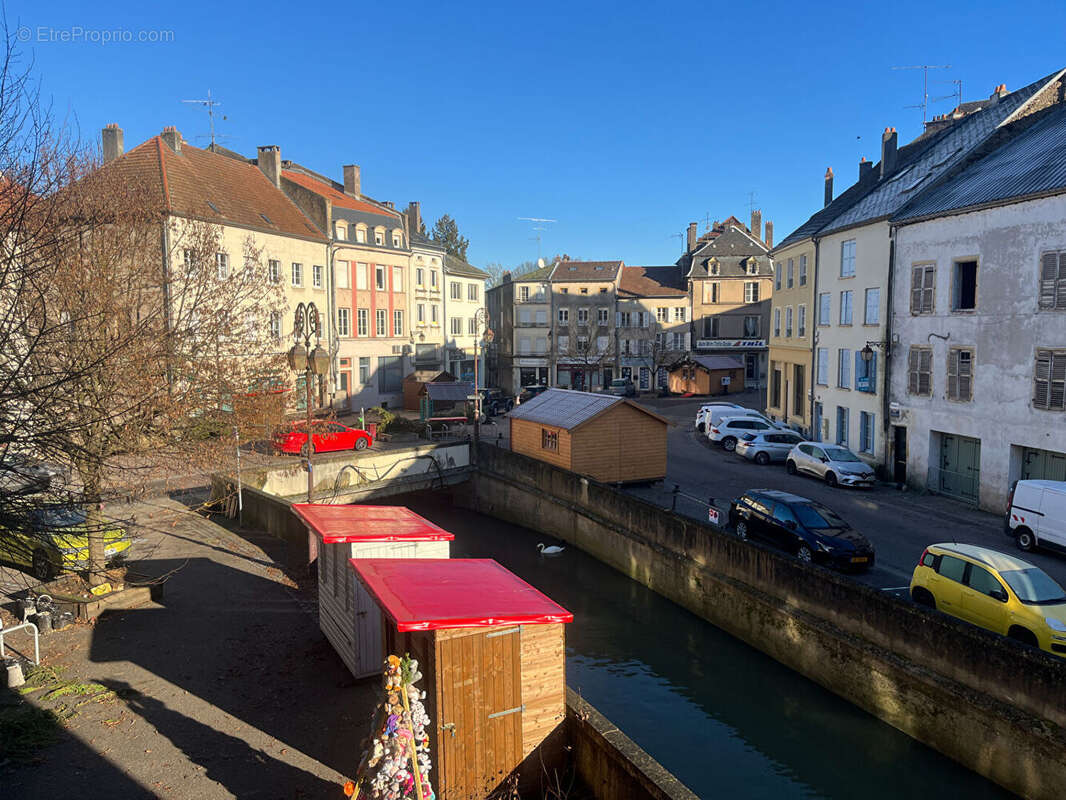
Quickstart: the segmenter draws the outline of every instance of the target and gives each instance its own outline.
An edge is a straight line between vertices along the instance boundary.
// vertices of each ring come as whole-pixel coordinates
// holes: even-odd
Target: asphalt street
[[[879,485],[872,489],[832,488],[820,481],[803,475],[788,476],[783,464],[757,465],[712,444],[694,429],[694,418],[701,401],[672,399],[640,401],[672,421],[668,434],[668,463],[666,480],[660,485],[629,487],[628,492],[669,508],[672,490],[676,483],[684,494],[706,500],[713,497],[726,525],[729,502],[748,489],[777,489],[800,495],[830,507],[874,543],[877,557],[875,567],[854,579],[905,596],[912,572],[926,545],[948,541],[981,545],[1019,556],[1042,568],[1066,587],[1066,558],[1048,552],[1021,553],[1003,531],[1003,518],[943,497],[909,490],[899,491],[892,485]],[[680,496],[677,501],[677,512],[703,519],[707,518],[706,504]],[[757,398],[752,396],[750,405],[758,406]]]

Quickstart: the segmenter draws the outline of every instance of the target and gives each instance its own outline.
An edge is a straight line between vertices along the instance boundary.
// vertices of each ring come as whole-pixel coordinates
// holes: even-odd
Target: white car
[[[695,426],[696,430],[702,433],[705,429],[707,415],[714,409],[731,409],[740,410],[744,408],[734,403],[722,401],[723,402],[712,402],[703,404],[696,413],[695,422]]]
[[[726,451],[731,452],[735,450],[738,440],[746,434],[780,430],[776,424],[762,416],[750,415],[722,417],[716,421],[708,421],[707,435],[709,440],[720,444]]]
[[[786,462],[786,468],[789,474],[801,472],[823,479],[829,486],[862,486],[873,487],[875,480],[874,470],[848,449],[842,446],[827,443],[806,441],[796,445],[789,453]]]

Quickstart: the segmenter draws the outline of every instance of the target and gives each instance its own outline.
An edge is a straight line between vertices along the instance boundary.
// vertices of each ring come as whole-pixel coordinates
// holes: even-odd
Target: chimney
[[[767,248],[773,248],[773,225],[772,221],[767,221],[765,224],[764,242]]]
[[[895,170],[897,155],[897,132],[895,128],[886,127],[882,137],[881,175],[879,176],[883,179]]]
[[[512,274],[509,270],[502,273],[501,279],[501,283],[503,284],[512,283]]]
[[[419,233],[421,229],[421,221],[420,202],[416,201],[410,201],[406,213],[408,220],[409,229],[411,234]]]
[[[859,166],[859,180],[860,182],[872,173],[873,163],[866,160],[865,157],[862,157]]]
[[[361,173],[359,165],[346,165],[343,167],[344,187],[345,193],[357,197],[361,196]]]
[[[761,210],[754,209],[751,213],[751,217],[750,232],[755,238],[761,240],[762,238],[762,225]]]
[[[175,126],[168,126],[163,129],[161,136],[164,142],[175,152],[181,152],[181,146],[182,138]]]
[[[264,174],[275,186],[280,189],[281,169],[281,162],[280,147],[276,145],[268,145],[257,147],[257,164],[259,168]]]
[[[833,201],[833,182],[834,174],[831,167],[827,167],[825,175],[824,200],[824,206],[828,206]]]
[[[124,150],[123,137],[123,130],[115,123],[110,123],[102,129],[102,154],[104,163],[108,163],[123,155]]]
[[[698,237],[697,224],[696,222],[690,222],[687,229],[687,248],[686,252],[690,253],[694,251],[696,247]]]

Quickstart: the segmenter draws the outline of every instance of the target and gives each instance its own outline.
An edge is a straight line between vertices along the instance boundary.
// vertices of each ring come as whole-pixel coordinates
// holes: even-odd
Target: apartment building
[[[420,233],[422,224],[420,203],[411,201],[406,212],[411,248],[410,280],[412,293],[411,326],[414,339],[414,367],[419,370],[439,371],[445,369],[445,350],[444,277],[445,249],[436,242]]]
[[[500,284],[486,291],[486,303],[491,327],[495,333],[494,340],[488,349],[489,357],[487,368],[489,385],[497,386],[517,396],[525,386],[551,385],[552,361],[550,346],[552,327],[552,297],[550,277],[555,265],[548,265],[514,277],[505,272]]]
[[[690,302],[682,269],[678,266],[630,266],[622,265],[616,293],[615,329],[618,376],[632,380],[639,392],[654,389],[666,390],[668,382],[668,368],[691,351]]]
[[[594,391],[610,384],[619,369],[615,317],[616,294],[623,264],[619,261],[577,262],[564,259],[556,263],[549,279],[553,324],[549,331],[550,345],[555,372],[555,386]]]
[[[475,381],[475,349],[477,362],[477,378],[479,385],[484,385],[484,372],[485,368],[483,338],[488,327],[487,313],[478,314],[485,306],[485,282],[489,277],[487,273],[451,254],[445,254],[443,266],[445,286],[443,301],[443,309],[446,325],[444,332],[444,347],[445,369],[463,381]]]

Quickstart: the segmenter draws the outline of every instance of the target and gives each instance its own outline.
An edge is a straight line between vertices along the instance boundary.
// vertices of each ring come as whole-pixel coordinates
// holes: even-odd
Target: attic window
[[[571,266],[567,269],[572,272],[577,271],[577,267],[575,266]]]
[[[273,224],[269,217],[263,213],[259,213],[260,217],[269,224]]]
[[[208,206],[217,214],[221,213],[215,204],[211,201],[207,201]]]
[[[927,174],[923,174],[914,180],[904,187],[902,191],[909,192],[913,190],[921,184],[929,175]]]

